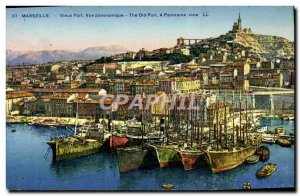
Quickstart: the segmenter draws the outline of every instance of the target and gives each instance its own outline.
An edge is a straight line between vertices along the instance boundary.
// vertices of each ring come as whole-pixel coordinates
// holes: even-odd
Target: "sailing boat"
[[[204,117],[203,119],[204,113],[204,100],[202,106],[201,104],[197,105],[197,98],[196,101],[196,106],[197,108],[194,112],[192,109],[191,121],[192,127],[191,125],[190,142],[190,146],[185,146],[179,150],[179,153],[181,157],[181,160],[185,170],[191,170],[195,168],[199,165],[201,157],[204,155],[204,151],[201,148],[202,143],[203,125]],[[198,128],[197,133],[198,146],[193,145],[194,143],[194,137],[196,128]],[[200,120],[201,126],[201,135],[199,132],[199,124],[196,124],[197,121]],[[198,119],[198,114],[201,113],[201,119]],[[199,107],[201,108],[201,112],[198,112]]]
[[[145,113],[143,108],[142,112],[141,125],[141,145],[138,146],[124,147],[117,148],[117,156],[119,164],[119,171],[122,173],[128,172],[143,168],[147,168],[155,165],[156,161],[154,154],[153,148],[149,145],[144,143],[145,127],[146,126],[145,121]]]
[[[222,141],[222,133],[223,127],[219,120],[215,127],[220,127],[220,129],[216,131],[217,147],[216,149],[211,147],[206,150],[205,158],[213,173],[221,172],[232,169],[240,165],[244,162],[246,158],[254,154],[260,144],[262,140],[260,135],[256,133],[249,133],[248,130],[247,125],[242,127],[241,98],[240,94],[239,106],[240,114],[240,121],[239,130],[237,130],[236,139],[236,144],[230,148],[226,147]],[[226,130],[226,121],[224,124],[224,133]],[[227,119],[226,111],[224,115],[224,120]],[[247,114],[247,102],[246,104],[246,116]],[[225,105],[225,112],[226,110],[226,103]],[[219,116],[217,115],[217,121]],[[215,108],[218,110],[220,108]],[[246,121],[247,123],[247,116]],[[246,133],[246,138],[245,136]]]
[[[101,129],[95,124],[94,126],[90,125],[85,135],[83,136],[77,134],[78,118],[78,101],[80,100],[77,100],[76,109],[76,119],[75,123],[74,134],[70,136],[57,138],[51,138],[50,141],[45,142],[51,147],[53,155],[53,160],[56,161],[60,161],[64,160],[77,158],[86,155],[95,154],[93,153],[99,152],[104,142],[104,131]]]
[[[155,150],[157,159],[161,168],[180,164],[180,156],[178,152],[178,148],[179,149],[177,144],[171,144],[169,140],[170,134],[169,130],[170,126],[170,112],[169,108],[165,108],[165,118],[160,120],[160,130],[162,134],[163,132],[163,140],[162,144],[152,146]],[[165,119],[167,119],[167,126],[165,126]],[[187,127],[189,127],[188,124]]]

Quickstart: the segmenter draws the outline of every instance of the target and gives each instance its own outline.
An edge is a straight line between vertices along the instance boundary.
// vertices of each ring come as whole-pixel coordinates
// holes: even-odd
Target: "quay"
[[[10,124],[19,123],[29,123],[41,121],[49,121],[58,124],[62,124],[66,126],[74,126],[76,123],[76,118],[68,117],[49,117],[31,116],[6,116],[6,123]],[[80,126],[94,121],[94,119],[78,118],[77,121],[77,125]],[[122,121],[118,121],[114,120],[113,122],[118,124],[122,124],[124,122]],[[101,122],[104,120],[107,124],[109,120],[105,119],[99,119],[100,123]]]
[[[76,118],[74,117],[52,117],[44,116],[46,117],[36,116],[19,116],[7,115],[6,118],[6,123],[12,124],[15,123],[30,123],[40,121],[50,121],[59,124],[63,124],[66,126],[74,126],[76,123]],[[294,111],[292,110],[283,110],[277,111],[275,110],[273,114],[269,114],[266,110],[262,110],[256,109],[257,110],[253,110],[253,115],[256,117],[272,118],[276,118],[286,116],[293,116]],[[77,125],[80,126],[92,122],[94,122],[94,119],[78,118],[77,121]],[[112,120],[112,123],[116,125],[123,125],[125,121],[116,120]],[[235,115],[235,121],[239,122],[239,112],[235,112],[234,117]],[[99,119],[100,123],[104,120],[107,124],[108,123],[108,119]],[[243,114],[244,112],[245,111],[240,112]]]

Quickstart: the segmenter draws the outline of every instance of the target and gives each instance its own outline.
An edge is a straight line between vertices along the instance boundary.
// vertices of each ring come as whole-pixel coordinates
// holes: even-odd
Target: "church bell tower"
[[[237,24],[237,28],[240,32],[242,29],[242,20],[239,12],[238,22]]]

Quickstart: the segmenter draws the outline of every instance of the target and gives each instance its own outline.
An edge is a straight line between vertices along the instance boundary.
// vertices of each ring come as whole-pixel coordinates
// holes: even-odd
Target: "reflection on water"
[[[260,162],[253,165],[244,164],[230,171],[216,174],[212,174],[208,167],[188,171],[184,171],[183,167],[145,169],[127,173],[119,173],[116,153],[107,152],[103,152],[68,161],[56,162],[52,162],[52,153],[50,153],[47,159],[43,158],[49,146],[45,143],[53,134],[68,134],[71,132],[63,128],[56,128],[36,127],[23,124],[14,124],[12,125],[7,125],[7,160],[7,187],[12,190],[20,189],[23,190],[162,190],[161,185],[167,183],[175,184],[175,190],[214,190],[241,189],[244,182],[249,182],[253,188],[263,188],[294,187],[294,146],[291,148],[283,148],[278,145],[267,145],[271,152],[271,156],[268,162],[276,163],[278,167],[276,172],[270,177],[263,179],[257,179],[255,173],[264,163]],[[270,124],[270,130],[274,130],[276,126],[284,126],[287,133],[293,133],[294,121],[287,121],[262,119],[261,124]],[[12,129],[16,129],[15,133],[10,132]]]
[[[113,156],[113,155],[106,152],[101,152],[103,153],[99,153],[83,157],[77,159],[58,162],[52,161],[50,166],[52,170],[56,173],[57,177],[64,176],[71,176],[75,174],[73,173],[84,172],[94,172],[92,171],[100,172],[108,169],[109,168],[117,167],[116,162],[117,164],[116,156]]]

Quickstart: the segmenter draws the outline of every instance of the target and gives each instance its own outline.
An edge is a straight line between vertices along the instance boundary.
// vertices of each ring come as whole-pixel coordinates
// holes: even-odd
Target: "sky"
[[[149,50],[164,47],[172,47],[176,45],[176,39],[180,37],[203,39],[203,38],[216,37],[227,32],[232,29],[232,25],[237,19],[239,12],[241,15],[243,28],[250,27],[254,33],[280,36],[288,39],[294,42],[294,18],[293,7],[288,6],[282,7],[233,7],[229,6],[217,7],[206,6],[198,7],[119,7],[47,7],[25,8],[6,8],[6,43],[7,49],[19,51],[58,50],[69,50],[78,51],[90,47],[113,45],[120,45],[130,50],[137,51],[141,48],[145,48]],[[123,18],[112,18],[102,17],[94,18],[80,17],[62,18],[59,14],[82,14],[84,17],[87,14],[124,14]],[[148,15],[148,13],[155,14],[165,13],[172,14],[176,13],[180,14],[185,13],[187,17],[129,17],[130,13],[138,14],[141,13]],[[48,14],[49,18],[23,18],[21,14]],[[187,16],[190,14],[197,14],[200,16]],[[209,16],[202,16],[205,12]]]

